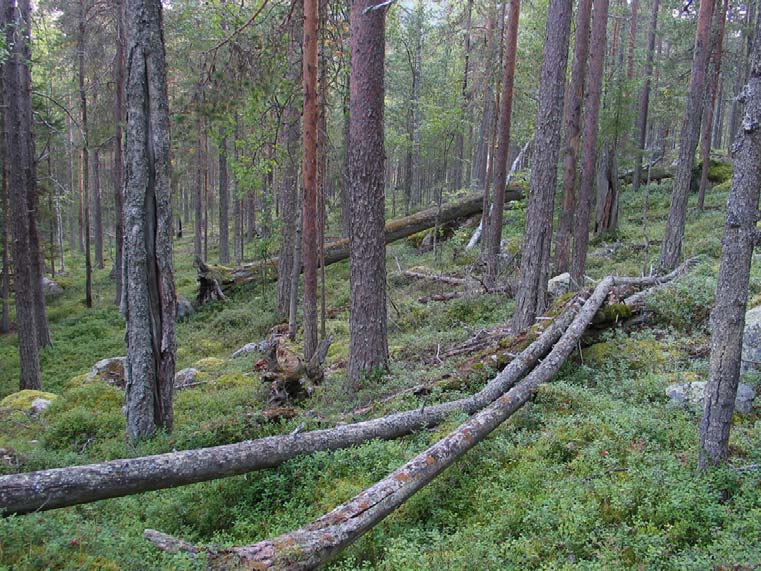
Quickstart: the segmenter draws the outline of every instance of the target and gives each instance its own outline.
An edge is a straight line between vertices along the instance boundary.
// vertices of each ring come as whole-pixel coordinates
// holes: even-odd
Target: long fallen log
[[[578,305],[571,300],[564,311],[523,351],[480,391],[471,397],[343,426],[297,434],[272,436],[256,440],[214,447],[174,452],[131,459],[122,459],[85,465],[0,476],[0,514],[7,515],[42,511],[216,479],[277,466],[294,457],[315,452],[344,448],[373,439],[392,439],[406,435],[422,427],[438,425],[453,412],[473,413],[498,398],[548,352],[578,311]],[[688,269],[695,261],[691,260],[667,276],[629,279],[625,284],[643,287],[661,287]],[[635,294],[638,304],[641,296]]]
[[[263,569],[296,571],[313,569],[332,558],[392,512],[481,441],[530,399],[541,384],[551,379],[560,369],[577,345],[582,335],[602,305],[615,281],[612,276],[601,281],[547,357],[518,384],[468,420],[444,438],[382,480],[308,525],[295,531],[250,545],[219,550],[197,547],[153,530],[146,530],[145,537],[163,550],[205,551],[210,570]]]
[[[278,257],[274,257],[264,260],[246,264],[232,268],[216,265],[208,265],[196,259],[199,287],[197,300],[202,304],[212,300],[223,298],[237,286],[258,282],[273,281],[277,279]],[[449,221],[470,216],[481,212],[483,205],[483,194],[472,194],[456,203],[443,205],[440,211],[436,206],[405,217],[388,221],[385,226],[385,243],[388,244]],[[325,244],[325,266],[347,259],[349,255],[349,239],[340,239]],[[513,184],[506,193],[505,202],[520,200],[524,196],[518,185]]]
[[[374,439],[393,439],[409,434],[418,429],[438,425],[454,412],[474,413],[493,401],[507,390],[541,358],[547,353],[573,318],[578,308],[576,303],[569,303],[567,309],[532,343],[480,391],[470,397],[413,410],[404,411],[380,418],[331,428],[295,434],[274,436],[227,445],[168,453],[131,459],[122,459],[86,465],[0,476],[0,513],[5,515],[47,510],[210,480],[277,466],[294,457],[314,452],[344,448]]]

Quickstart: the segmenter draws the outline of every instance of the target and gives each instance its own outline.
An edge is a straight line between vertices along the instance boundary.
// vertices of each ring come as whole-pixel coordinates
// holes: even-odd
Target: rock
[[[703,407],[705,388],[707,384],[704,380],[703,381],[689,382],[671,384],[666,389],[666,393],[672,401],[678,404],[689,406],[689,405]],[[748,385],[740,383],[738,387],[735,403],[735,411],[742,414],[750,414],[753,409],[753,401],[756,395],[755,391]]]
[[[262,341],[257,343],[255,342],[249,343],[240,348],[231,355],[233,359],[241,357],[254,352],[263,352],[265,348],[266,341]]]
[[[35,414],[38,414],[46,410],[51,406],[53,401],[48,399],[42,398],[38,398],[31,402],[30,411]]]
[[[566,272],[552,278],[548,281],[547,292],[550,296],[557,297],[567,294],[570,289],[571,281],[570,273]]]
[[[36,404],[38,408],[41,400],[49,403],[45,408],[58,398],[56,394],[33,390],[23,390],[11,394],[0,400],[0,409],[9,409],[18,410],[24,412],[31,412],[36,413],[41,410],[34,410]]]
[[[181,295],[177,295],[177,319],[181,320],[191,316],[195,313],[192,303],[188,299]]]
[[[60,295],[63,293],[63,289],[53,280],[47,277],[48,276],[43,276],[42,281],[42,286],[45,297],[55,297]]]
[[[100,360],[93,366],[86,381],[90,382],[98,379],[108,384],[119,388],[124,389],[126,385],[126,379],[125,368],[126,357],[115,357]]]
[[[193,384],[193,383],[198,382],[200,374],[201,374],[199,370],[193,367],[180,370],[175,375],[175,389],[179,390]]]
[[[761,305],[747,311],[745,317],[745,326],[743,335],[742,352],[741,372],[745,372],[755,370],[761,370]]]

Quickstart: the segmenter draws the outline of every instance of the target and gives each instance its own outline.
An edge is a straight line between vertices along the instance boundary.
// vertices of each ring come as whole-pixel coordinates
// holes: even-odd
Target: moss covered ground
[[[663,389],[676,378],[705,379],[709,352],[708,322],[717,272],[727,184],[708,193],[704,213],[689,213],[684,254],[704,256],[691,275],[649,301],[652,320],[638,330],[607,330],[568,362],[556,380],[542,388],[536,398],[477,448],[330,564],[331,570],[571,570],[684,570],[755,569],[761,567],[761,471],[696,471],[698,415],[670,405]],[[306,430],[326,426],[331,418],[401,389],[455,372],[458,359],[438,359],[437,354],[481,330],[508,322],[514,302],[498,294],[421,305],[418,296],[446,291],[446,286],[398,278],[397,267],[423,266],[446,273],[463,272],[476,258],[463,250],[470,233],[463,230],[445,244],[439,260],[403,241],[388,248],[390,374],[366,379],[359,391],[347,391],[343,368],[348,350],[348,263],[331,266],[327,272],[328,330],[336,339],[327,360],[331,373],[310,399],[298,404],[304,415],[272,423],[261,416],[268,395],[253,367],[256,353],[232,361],[229,355],[245,343],[261,340],[275,323],[273,285],[241,289],[228,302],[209,304],[178,325],[178,369],[195,365],[206,383],[176,394],[176,431],[133,446],[125,443],[120,389],[82,377],[97,360],[123,354],[123,323],[112,303],[113,292],[107,269],[95,272],[95,307],[84,309],[81,256],[68,255],[70,274],[60,280],[65,294],[49,303],[54,346],[42,354],[44,389],[60,397],[39,417],[0,409],[0,474],[239,441],[289,431],[303,423]],[[128,570],[199,569],[203,562],[158,552],[141,537],[144,528],[158,529],[194,542],[217,544],[250,543],[303,525],[382,477],[462,421],[454,416],[443,426],[391,442],[371,442],[355,448],[294,459],[273,470],[48,512],[0,519],[0,570]],[[670,198],[670,182],[650,186],[647,218],[643,217],[644,191],[635,196],[626,189],[621,199],[621,228],[616,236],[592,241],[588,275],[597,278],[609,273],[638,275],[656,260]],[[761,464],[761,414],[735,418],[731,441],[732,465]],[[475,390],[491,373],[487,366],[461,382],[441,384],[426,398],[409,394],[374,408],[372,415],[457,397]],[[14,336],[0,337],[0,399],[17,391],[18,358]],[[195,283],[191,264],[192,235],[177,242],[176,263],[179,292],[192,299]],[[520,247],[525,204],[506,212],[505,241],[512,252]],[[753,264],[750,297],[761,300],[761,266]],[[761,381],[749,373],[743,381],[759,388]]]

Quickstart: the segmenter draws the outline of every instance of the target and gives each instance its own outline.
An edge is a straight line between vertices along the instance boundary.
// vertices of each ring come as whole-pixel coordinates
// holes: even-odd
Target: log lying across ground
[[[492,402],[505,392],[547,354],[574,318],[579,308],[578,300],[571,299],[565,308],[539,336],[478,393],[466,398],[328,429],[270,437],[221,446],[174,452],[131,459],[122,459],[86,465],[0,476],[0,514],[19,514],[52,509],[201,482],[277,466],[294,457],[315,452],[345,448],[374,439],[392,439],[407,435],[418,429],[438,425],[454,412],[474,413]],[[689,268],[689,262],[663,278],[638,278],[628,281],[628,285],[661,287]],[[624,302],[630,305],[641,300],[637,293]]]
[[[274,257],[266,260],[246,264],[233,268],[215,265],[208,265],[200,260],[196,260],[199,281],[198,302],[205,303],[211,300],[222,298],[237,286],[251,283],[277,280],[278,257]],[[483,205],[483,194],[472,194],[456,203],[443,205],[440,210],[436,207],[427,209],[405,217],[388,221],[385,226],[385,244],[393,242],[455,219],[468,217],[481,212]],[[325,266],[332,264],[349,258],[349,239],[340,239],[325,244]],[[505,202],[520,200],[524,196],[518,186],[513,184],[506,193]]]
[[[257,569],[287,570],[291,571],[314,569],[332,558],[391,513],[488,435],[528,401],[542,383],[549,381],[559,370],[574,350],[615,284],[640,284],[644,281],[607,277],[599,283],[547,356],[520,382],[473,416],[444,438],[383,479],[332,511],[298,530],[250,545],[219,550],[195,546],[154,530],[146,530],[145,537],[161,549],[169,551],[203,552],[207,554],[209,568],[218,570]]]

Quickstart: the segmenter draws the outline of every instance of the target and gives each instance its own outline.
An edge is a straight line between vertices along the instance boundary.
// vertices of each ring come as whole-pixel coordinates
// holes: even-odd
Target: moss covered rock
[[[25,412],[37,412],[40,410],[34,410],[35,401],[45,400],[51,403],[58,399],[58,395],[47,392],[35,390],[23,390],[9,395],[0,401],[0,409],[8,409],[17,410]]]
[[[207,357],[196,362],[193,367],[198,370],[204,372],[211,372],[219,370],[223,366],[225,362],[223,359],[212,357]]]
[[[633,370],[647,370],[660,368],[668,362],[668,355],[663,349],[659,341],[625,338],[598,343],[583,350],[582,355],[584,364],[597,368],[618,363],[623,363]]]

